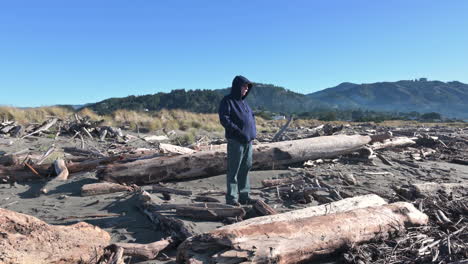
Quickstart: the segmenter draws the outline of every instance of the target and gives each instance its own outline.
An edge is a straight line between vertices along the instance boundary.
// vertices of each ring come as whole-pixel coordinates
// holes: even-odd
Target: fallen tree
[[[132,162],[121,164],[108,165],[97,171],[97,177],[103,180],[121,183],[126,183],[147,184],[170,180],[177,180],[198,177],[214,176],[226,172],[226,150],[220,150],[218,151],[204,151],[196,153],[171,157],[159,157],[151,159],[139,160]],[[355,151],[372,142],[372,137],[356,135],[351,136],[343,135],[337,135],[263,144],[254,146],[253,161],[253,169],[269,169],[284,165],[300,162],[311,159],[334,157]]]
[[[181,263],[208,263],[208,261],[236,263],[247,261],[251,263],[297,263],[303,261],[308,261],[316,257],[332,253],[342,247],[384,237],[404,231],[406,226],[426,224],[428,220],[427,216],[416,209],[412,204],[402,202],[374,207],[363,208],[341,213],[295,219],[284,219],[275,221],[243,222],[223,227],[207,233],[191,237],[183,242],[178,248],[177,261]],[[272,215],[277,217],[282,215]]]
[[[110,241],[110,235],[105,231],[95,226],[82,222],[70,226],[50,225],[32,216],[27,215],[0,208],[0,248],[2,249],[0,253],[0,261],[3,263],[33,263],[37,264],[54,263],[90,263],[98,258]]]

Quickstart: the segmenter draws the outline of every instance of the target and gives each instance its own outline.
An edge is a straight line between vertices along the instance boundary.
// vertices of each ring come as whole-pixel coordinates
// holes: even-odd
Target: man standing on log
[[[256,136],[256,124],[253,112],[245,100],[254,85],[246,78],[242,76],[236,76],[233,81],[230,94],[224,97],[220,103],[219,112],[220,121],[225,129],[225,135],[228,141],[227,148],[227,184],[226,203],[238,206],[241,204],[251,204],[255,202],[250,196],[250,183],[248,173],[252,166],[252,141]]]

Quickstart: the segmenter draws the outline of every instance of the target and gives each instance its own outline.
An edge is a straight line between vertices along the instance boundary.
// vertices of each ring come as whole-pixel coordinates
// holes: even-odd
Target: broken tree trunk
[[[162,181],[173,180],[220,175],[226,171],[226,151],[206,151],[190,154],[171,157],[162,157],[106,166],[98,171],[97,176],[101,179],[112,182],[144,184],[156,183]],[[300,162],[311,159],[335,157],[339,155],[349,153],[361,148],[372,141],[371,136],[365,136],[355,135],[351,136],[343,135],[335,135],[289,141],[278,142],[258,145],[254,146],[253,161],[253,169],[270,168]]]
[[[113,193],[117,192],[132,191],[133,189],[132,187],[114,183],[103,182],[101,183],[96,183],[83,185],[81,189],[81,195],[84,196],[91,196],[96,195]]]
[[[306,217],[299,220],[287,220],[264,223],[251,223],[247,225],[242,222],[220,228],[210,232],[192,237],[183,242],[178,249],[177,262],[182,263],[207,263],[213,258],[223,257],[223,261],[227,257],[230,263],[238,263],[246,261],[250,263],[296,263],[310,260],[316,257],[326,255],[344,247],[378,238],[387,237],[396,233],[404,231],[406,226],[417,225],[425,225],[428,221],[428,217],[419,211],[411,204],[403,202],[399,202],[387,205],[357,209],[347,212],[311,217]]]
[[[111,238],[107,232],[95,226],[82,222],[72,225],[65,226],[57,225],[50,225],[32,216],[27,215],[0,208],[0,246],[1,250],[0,257],[2,263],[34,263],[38,264],[53,263],[90,263],[102,254],[103,248],[109,244]]]

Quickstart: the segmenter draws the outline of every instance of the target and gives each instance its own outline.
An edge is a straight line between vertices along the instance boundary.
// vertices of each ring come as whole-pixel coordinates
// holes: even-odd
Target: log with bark
[[[210,232],[192,237],[183,242],[178,248],[177,259],[178,263],[207,263],[220,260],[235,263],[247,262],[252,263],[294,263],[310,261],[317,257],[330,254],[344,247],[380,238],[385,238],[403,232],[407,226],[422,225],[428,223],[428,217],[419,211],[411,204],[403,202],[399,202],[387,205],[357,209],[347,212],[311,217],[307,217],[297,220],[272,221],[265,223],[248,223],[242,222],[220,228]]]
[[[59,225],[50,225],[32,216],[27,215],[0,208],[0,262],[5,263],[33,263],[37,264],[54,263],[91,263],[96,261],[103,252],[103,248],[109,244],[111,238],[107,232],[95,226],[82,222],[72,225],[63,226]]]
[[[106,166],[99,170],[97,175],[100,179],[113,182],[144,184],[149,184],[162,181],[188,179],[189,178],[213,176],[225,173],[226,169],[226,151],[204,151],[191,154],[169,157],[161,157],[143,160],[122,164],[118,164]],[[361,148],[372,141],[372,137],[356,135],[351,136],[343,135],[335,135],[289,141],[278,142],[258,145],[254,146],[253,161],[253,169],[268,169],[280,167],[284,165],[300,162],[311,159],[334,157],[343,154],[349,153]]]

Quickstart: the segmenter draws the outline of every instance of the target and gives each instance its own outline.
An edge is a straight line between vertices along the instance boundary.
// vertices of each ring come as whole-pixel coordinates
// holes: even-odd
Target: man
[[[224,97],[220,103],[219,112],[220,121],[225,129],[225,135],[228,141],[227,150],[227,184],[226,203],[238,206],[241,204],[251,204],[255,202],[250,196],[250,185],[248,173],[252,166],[252,141],[256,136],[256,126],[254,114],[246,102],[245,99],[253,87],[252,83],[246,78],[242,76],[236,76],[233,81],[230,94]]]

